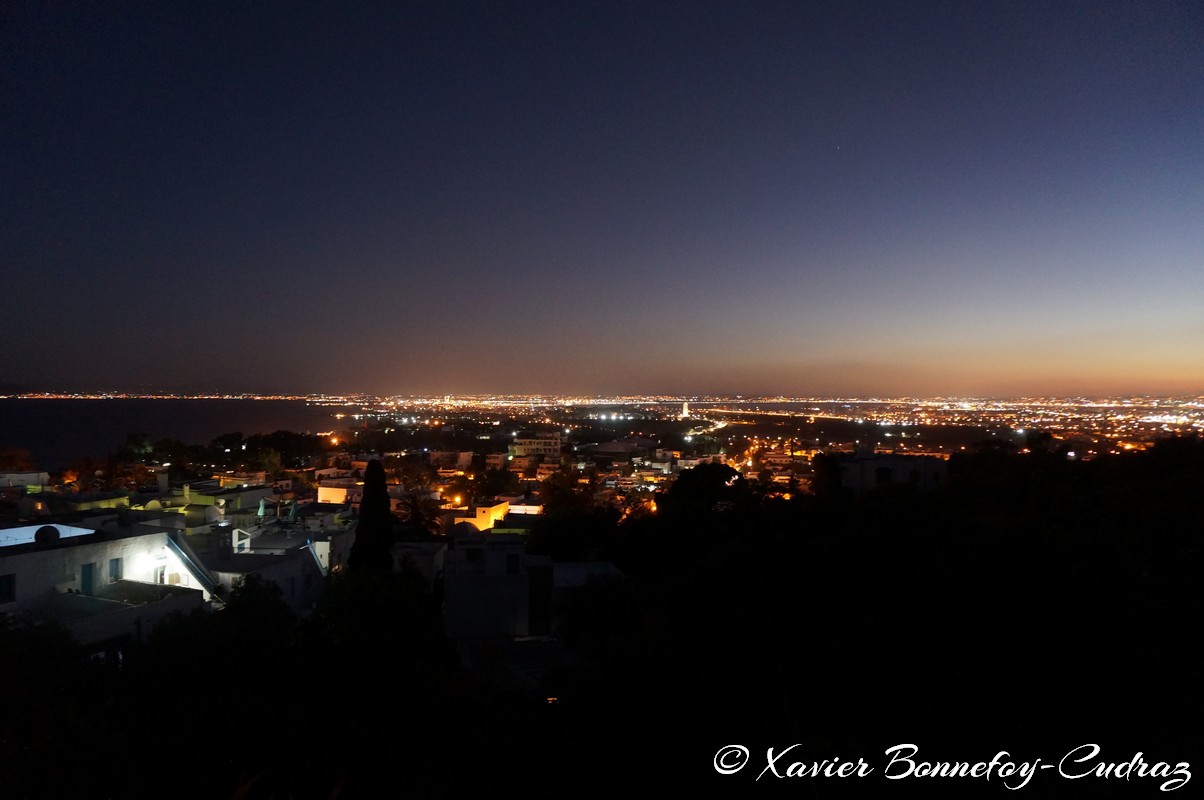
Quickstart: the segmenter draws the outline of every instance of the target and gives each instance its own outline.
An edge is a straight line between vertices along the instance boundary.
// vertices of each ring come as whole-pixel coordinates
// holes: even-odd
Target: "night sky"
[[[814,2],[288,3],[57,3],[9,1],[0,7],[0,295],[0,383],[19,387],[405,393],[505,392],[976,395],[1204,392],[1204,8],[1197,2],[818,3]]]

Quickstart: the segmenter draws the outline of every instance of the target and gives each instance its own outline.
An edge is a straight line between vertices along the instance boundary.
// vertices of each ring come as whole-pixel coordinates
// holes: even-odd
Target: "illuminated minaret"
[[[681,418],[685,419],[690,417],[689,416],[688,402],[683,402],[681,414]]]

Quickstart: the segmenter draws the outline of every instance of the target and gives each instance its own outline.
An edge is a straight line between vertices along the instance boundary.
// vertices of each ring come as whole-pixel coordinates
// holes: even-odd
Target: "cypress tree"
[[[387,489],[385,472],[379,459],[370,460],[364,475],[364,486],[355,538],[349,557],[348,566],[354,572],[366,574],[389,574],[393,568],[392,556],[390,551],[393,540],[393,521]]]

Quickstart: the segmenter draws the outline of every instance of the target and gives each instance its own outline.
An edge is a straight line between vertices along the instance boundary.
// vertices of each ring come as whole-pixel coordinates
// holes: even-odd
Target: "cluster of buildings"
[[[300,616],[313,608],[325,585],[324,577],[344,569],[355,537],[360,483],[337,468],[324,477],[318,493],[342,488],[336,503],[322,497],[302,503],[279,485],[217,479],[168,487],[163,479],[162,491],[133,496],[127,493],[62,494],[45,490],[46,475],[0,475],[0,483],[17,502],[23,518],[0,527],[0,616],[18,624],[57,623],[93,652],[118,654],[127,642],[142,640],[155,626],[173,614],[218,610],[239,584],[252,575],[276,585],[285,603]],[[446,536],[397,540],[393,547],[394,567],[417,569],[442,601],[446,632],[470,660],[484,645],[547,638],[552,634],[557,594],[593,576],[615,574],[611,565],[553,565],[549,559],[526,555],[523,535],[541,509],[516,495],[475,506],[442,506]],[[390,487],[396,502],[402,487]]]
[[[136,495],[118,492],[59,494],[32,483],[23,484],[16,500],[19,520],[0,528],[0,613],[25,623],[52,620],[66,627],[81,644],[98,647],[128,639],[140,640],[157,622],[174,613],[219,607],[230,592],[251,574],[276,583],[286,604],[302,614],[316,602],[326,575],[343,567],[350,552],[355,514],[351,507],[313,502],[282,507],[280,487],[261,482],[226,485],[218,479],[169,487],[162,472],[159,492]],[[8,484],[10,476],[0,474],[0,484]]]
[[[170,486],[165,469],[158,469],[156,491],[71,493],[50,490],[47,472],[0,474],[0,491],[16,510],[16,519],[0,526],[0,615],[26,622],[56,620],[83,644],[102,649],[127,640],[140,640],[155,624],[175,613],[217,608],[251,574],[276,584],[285,603],[301,616],[315,606],[328,576],[345,568],[351,550],[367,457],[345,454],[332,466],[313,469],[316,491],[301,499],[288,481],[272,481],[265,474],[217,474],[211,479]],[[721,453],[692,453],[663,448],[654,440],[631,437],[575,449],[567,446],[558,432],[516,433],[505,451],[482,454],[464,450],[427,453],[438,480],[416,491],[395,482],[388,488],[396,512],[417,495],[434,509],[441,537],[401,537],[394,547],[395,566],[417,569],[440,599],[447,633],[469,656],[482,643],[539,639],[555,632],[555,611],[563,595],[593,579],[617,577],[613,564],[560,563],[525,553],[524,538],[542,511],[538,486],[558,473],[602,503],[629,504],[669,485],[680,472],[707,462],[728,463],[744,472],[769,471],[774,482],[807,485],[814,451],[766,447],[744,462],[731,462]],[[896,482],[936,487],[945,477],[942,459],[862,451],[839,458],[842,484],[857,491]],[[516,489],[475,505],[452,493],[453,482],[484,467],[512,473]]]

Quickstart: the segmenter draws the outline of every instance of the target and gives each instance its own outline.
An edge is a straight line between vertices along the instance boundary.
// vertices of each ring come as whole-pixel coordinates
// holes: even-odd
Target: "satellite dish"
[[[59,540],[60,536],[59,530],[54,525],[43,525],[35,532],[34,541],[39,544],[43,544]]]

